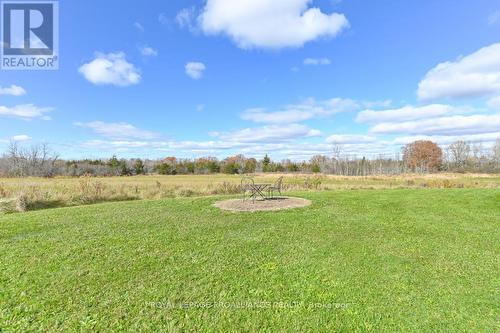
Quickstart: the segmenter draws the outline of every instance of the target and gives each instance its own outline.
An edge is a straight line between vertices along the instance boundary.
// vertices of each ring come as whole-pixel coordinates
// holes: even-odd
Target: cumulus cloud
[[[200,62],[190,62],[185,65],[185,71],[187,75],[193,79],[197,80],[202,78],[206,68],[205,64],[204,64]]]
[[[143,56],[156,56],[158,55],[158,51],[152,48],[153,47],[146,46],[142,46],[144,47],[140,47],[139,50]]]
[[[110,54],[97,53],[95,59],[90,62],[83,65],[79,68],[79,71],[87,80],[96,85],[114,85],[123,87],[138,84],[141,79],[140,71],[131,63],[127,62],[125,54],[122,51],[117,53],[108,53]]]
[[[308,65],[318,66],[319,65],[330,65],[331,63],[330,59],[326,58],[306,58],[305,60],[304,58],[303,64],[307,66]]]
[[[391,107],[392,103],[392,100],[388,99],[386,100],[370,101],[366,101],[362,103],[362,106],[365,108],[386,108]]]
[[[359,113],[356,118],[356,122],[367,123],[399,122],[419,119],[430,118],[447,115],[453,113],[457,113],[463,111],[460,109],[449,105],[437,104],[431,104],[433,105],[420,106],[422,107],[407,106],[397,109],[377,111],[373,110],[365,110]]]
[[[231,0],[208,0],[199,18],[202,30],[207,34],[223,34],[229,36],[240,48],[260,48],[277,49],[287,47],[301,47],[306,43],[322,37],[334,37],[350,25],[344,15],[336,13],[328,14],[323,13],[319,8],[310,8],[309,6],[312,0],[241,0],[237,1]]]
[[[7,138],[0,138],[0,143],[5,144],[5,143],[14,142],[24,142],[31,141],[32,139],[30,136],[26,135],[22,134],[24,135],[17,135]]]
[[[10,87],[4,87],[0,86],[0,95],[6,95],[17,96],[21,96],[26,94],[26,90],[23,88],[19,86],[15,85],[11,85]]]
[[[179,11],[175,17],[175,21],[180,28],[186,28],[191,31],[193,32],[197,31],[196,24],[196,9],[193,5],[192,7],[185,8]]]
[[[11,117],[19,118],[25,120],[29,120],[37,118],[44,120],[48,120],[51,118],[45,114],[51,112],[54,108],[46,107],[39,107],[32,104],[25,104],[23,105],[19,105],[12,107],[0,106],[0,116]]]
[[[222,150],[226,150],[246,146],[242,144],[237,142],[210,141],[183,141],[175,142],[168,142],[168,149],[177,149],[193,151]]]
[[[363,135],[330,135],[326,140],[327,143],[336,144],[349,144],[370,143],[374,142],[378,139],[377,138],[373,136]]]
[[[370,129],[370,133],[379,134],[396,134],[400,133],[422,135],[460,135],[475,134],[495,132],[500,128],[500,114],[495,115],[487,115],[453,116],[402,122],[393,122],[381,123],[376,125]]]
[[[500,94],[500,42],[483,48],[471,54],[454,61],[450,61],[438,64],[436,67],[429,71],[419,85],[417,93],[420,100],[432,100],[444,98],[450,98],[487,97]]]
[[[214,140],[206,141],[143,141],[121,140],[91,140],[81,143],[81,147],[96,149],[113,152],[118,151],[138,151],[140,156],[144,157],[143,151],[154,152],[169,152],[178,156],[186,155],[190,157],[197,156],[217,155],[224,158],[231,154],[241,153],[250,156],[259,157],[274,151],[273,156],[276,157],[279,153],[284,158],[308,158],[314,155],[331,153],[332,146],[324,143],[314,144],[289,142],[273,143],[246,143],[231,141]],[[356,145],[345,145],[346,151],[351,152]]]
[[[314,99],[310,98],[299,104],[288,105],[281,110],[270,112],[263,108],[257,108],[246,110],[241,116],[242,120],[247,120],[259,123],[278,124],[294,123],[311,119],[331,116],[338,113],[354,111],[360,107],[358,102],[349,99],[335,98],[322,101],[317,101]]]
[[[91,140],[83,143],[81,146],[94,149],[97,148],[102,151],[129,151],[127,152],[137,151],[139,156],[144,156],[144,151],[148,151],[149,153],[158,152],[163,155],[164,151],[177,156],[187,156],[187,157],[212,155],[210,156],[226,157],[231,154],[235,154],[239,153],[255,157],[261,157],[272,152],[274,158],[308,159],[315,155],[331,155],[333,148],[333,144],[325,143],[316,143],[298,142],[295,140],[286,140],[274,142],[242,142],[231,140],[223,140],[218,138],[217,140],[201,141],[146,141],[124,140]],[[342,154],[353,154],[363,156],[376,156],[383,153],[393,153],[400,148],[389,142],[366,142],[358,143],[354,142],[342,144]]]
[[[26,135],[16,135],[12,137],[11,136],[10,141],[19,142],[24,142],[31,141],[32,139],[30,136]]]
[[[321,132],[303,125],[297,124],[291,124],[286,126],[267,126],[256,128],[248,128],[231,132],[220,133],[216,132],[212,132],[211,135],[223,141],[232,141],[246,143],[251,143],[264,142],[268,143],[279,142],[308,137],[320,136]]]
[[[496,131],[498,132],[475,134],[463,135],[457,136],[423,135],[399,137],[393,140],[393,143],[399,145],[405,145],[412,142],[420,140],[427,140],[435,142],[439,144],[446,145],[451,144],[455,142],[460,140],[472,143],[482,143],[495,142],[500,136],[500,131]]]
[[[130,139],[128,138],[150,140],[159,137],[159,134],[150,131],[144,130],[139,129],[132,125],[127,123],[122,122],[118,123],[107,123],[100,121],[93,121],[95,122],[81,123],[75,123],[77,126],[90,129],[97,134],[103,136],[111,138],[120,139]]]

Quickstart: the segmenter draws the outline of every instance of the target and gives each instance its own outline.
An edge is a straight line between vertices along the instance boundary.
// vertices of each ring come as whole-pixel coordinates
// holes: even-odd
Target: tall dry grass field
[[[96,178],[92,177],[70,178],[0,178],[0,212],[26,211],[47,208],[90,204],[99,202],[198,196],[232,194],[238,194],[241,176],[235,175],[179,175],[177,176],[147,176]],[[500,188],[500,175],[463,174],[445,174],[351,177],[323,175],[291,174],[257,174],[253,176],[257,183],[272,183],[283,175],[285,191],[302,190],[360,189],[413,188]]]

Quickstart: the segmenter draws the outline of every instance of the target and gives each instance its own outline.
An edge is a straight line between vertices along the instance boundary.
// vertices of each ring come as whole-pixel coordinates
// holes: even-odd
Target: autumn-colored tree
[[[229,157],[224,160],[223,161],[222,172],[228,174],[238,174],[242,168],[242,164],[244,163],[245,159],[243,155],[238,155],[230,157]]]
[[[418,172],[429,171],[437,171],[441,167],[443,160],[443,153],[441,148],[435,143],[431,141],[427,141],[421,140],[406,145],[403,150],[405,164],[414,171],[420,171]]]
[[[177,158],[172,156],[171,157],[167,157],[162,160],[164,161],[162,162],[167,163],[171,165],[175,165],[177,162]]]

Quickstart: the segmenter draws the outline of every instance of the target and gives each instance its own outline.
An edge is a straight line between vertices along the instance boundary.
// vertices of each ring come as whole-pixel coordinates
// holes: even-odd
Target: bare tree
[[[500,162],[500,138],[498,138],[494,146],[493,151],[494,157],[497,162]]]
[[[464,141],[456,141],[455,143],[451,144],[448,148],[448,150],[451,156],[452,161],[455,165],[455,167],[462,168],[465,166],[470,157],[471,148],[469,144]]]
[[[38,176],[49,177],[54,175],[55,169],[55,165],[58,159],[58,155],[52,152],[47,144],[35,145],[28,148],[20,147],[17,142],[10,142],[7,153],[5,157],[5,166],[7,170],[4,171],[7,175],[20,177],[33,176]]]

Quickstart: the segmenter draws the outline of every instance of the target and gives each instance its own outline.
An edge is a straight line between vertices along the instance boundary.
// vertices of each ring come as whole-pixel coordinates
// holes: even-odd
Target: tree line
[[[209,157],[190,159],[171,157],[156,160],[142,159],[120,159],[115,156],[108,159],[96,159],[64,160],[47,145],[38,145],[25,148],[13,142],[0,159],[0,177],[19,177],[38,176],[42,177],[91,175],[96,176],[126,176],[152,174],[169,175],[210,174],[222,173],[227,174],[250,174],[258,172],[271,173],[318,173],[351,176],[390,175],[414,172],[418,173],[457,172],[500,173],[500,138],[491,149],[485,149],[479,144],[471,144],[464,141],[457,141],[444,149],[430,141],[416,141],[405,146],[400,153],[393,156],[385,155],[369,158],[356,156],[343,153],[341,146],[336,146],[330,156],[318,155],[307,161],[298,162],[287,159],[275,162],[267,155],[259,160],[241,155],[232,156],[224,159]]]

